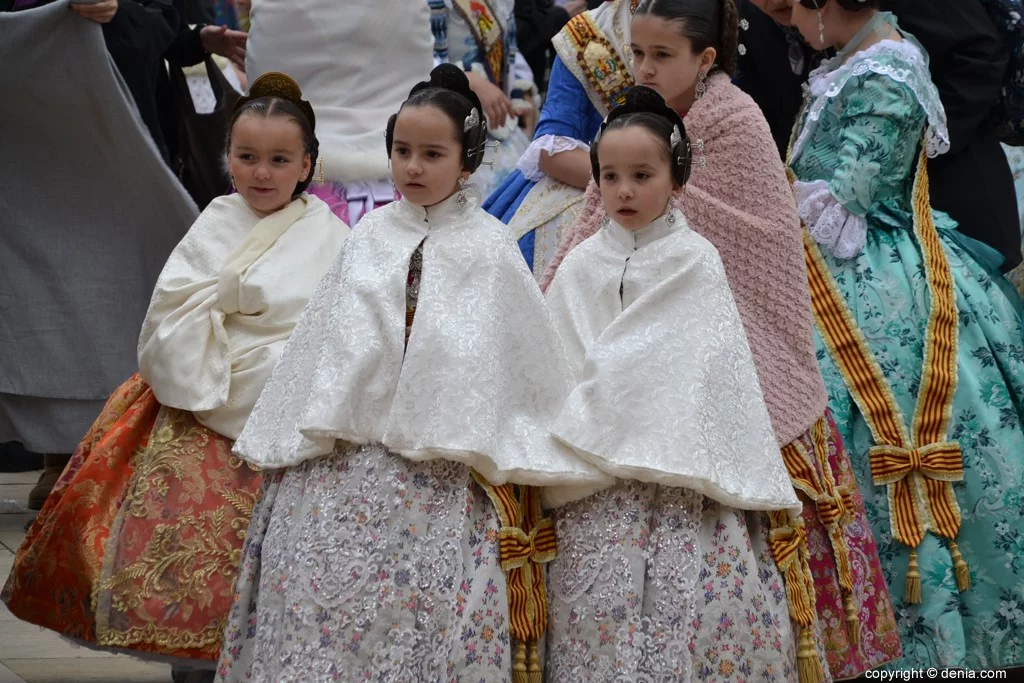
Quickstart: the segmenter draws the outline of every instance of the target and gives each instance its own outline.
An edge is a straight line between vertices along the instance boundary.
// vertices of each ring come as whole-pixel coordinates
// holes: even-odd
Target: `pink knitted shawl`
[[[693,229],[713,243],[721,256],[748,337],[777,440],[783,446],[805,433],[825,411],[827,397],[814,352],[812,318],[807,275],[795,202],[766,120],[754,101],[731,83],[727,75],[719,73],[709,78],[707,94],[694,105],[685,117],[687,132],[694,146],[694,164],[691,179],[675,200]],[[545,291],[560,263],[569,251],[600,228],[605,213],[595,184],[590,182],[578,220],[564,238],[541,282]],[[703,155],[706,167],[698,162]]]

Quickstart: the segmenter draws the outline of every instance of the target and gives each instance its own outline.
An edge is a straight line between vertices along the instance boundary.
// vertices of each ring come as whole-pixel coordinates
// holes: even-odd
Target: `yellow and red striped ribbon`
[[[815,504],[820,518],[828,534],[833,550],[846,617],[848,637],[855,648],[860,642],[860,622],[853,592],[853,580],[849,549],[844,528],[852,519],[853,502],[851,490],[838,484],[828,459],[828,449],[824,416],[816,422],[812,430],[815,457],[813,461],[809,452],[798,439],[782,448],[783,459],[795,488],[807,495]]]
[[[805,253],[814,312],[818,329],[877,445],[869,450],[874,484],[887,486],[893,537],[912,549],[907,577],[906,601],[912,603],[920,602],[920,580],[916,550],[928,530],[949,540],[959,591],[968,590],[970,583],[969,573],[955,542],[962,516],[951,483],[963,479],[962,454],[959,445],[946,439],[957,382],[958,315],[951,271],[935,227],[930,204],[926,155],[922,149],[914,184],[914,231],[923,254],[930,307],[925,337],[922,379],[910,435],[903,416],[886,379],[810,235],[804,234]]]
[[[501,566],[507,577],[510,632],[517,642],[513,664],[513,683],[542,683],[543,667],[538,654],[538,643],[543,636],[547,626],[547,601],[544,565],[556,558],[556,538],[553,520],[543,516],[538,491],[535,487],[508,485],[494,486],[474,470],[473,477],[488,495],[498,515],[501,526],[498,539]]]

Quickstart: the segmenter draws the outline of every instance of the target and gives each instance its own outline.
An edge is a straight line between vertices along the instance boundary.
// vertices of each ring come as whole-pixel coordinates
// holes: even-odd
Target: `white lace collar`
[[[846,63],[839,63],[847,56],[842,54],[824,62],[810,74],[807,89],[808,104],[805,121],[793,148],[790,163],[794,162],[801,154],[827,104],[840,94],[849,80],[869,72],[876,73],[890,78],[909,87],[926,113],[928,124],[926,131],[926,148],[929,157],[935,157],[949,150],[949,136],[946,115],[937,90],[931,80],[925,55],[912,36],[906,34],[903,41],[888,39],[882,40],[864,50],[850,55]],[[896,59],[881,59],[885,56]]]

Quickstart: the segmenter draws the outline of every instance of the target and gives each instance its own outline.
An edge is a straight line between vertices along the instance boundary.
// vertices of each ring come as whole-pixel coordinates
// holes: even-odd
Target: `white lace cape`
[[[612,222],[571,252],[557,272],[546,298],[579,380],[551,430],[583,458],[611,476],[691,489],[731,507],[758,510],[797,507],[798,503],[773,432],[746,337],[718,252],[708,241],[690,229],[678,209],[673,211],[676,227],[667,235],[638,248],[635,236]],[[543,491],[547,505],[561,505],[589,492],[557,488]]]
[[[469,192],[462,208],[457,195],[426,211],[404,199],[366,214],[316,290],[234,449],[239,456],[262,467],[286,467],[333,451],[336,439],[357,444],[379,443],[415,462],[443,458],[472,466],[493,483],[511,482],[534,485],[591,483],[602,476],[552,439],[547,429],[572,386],[571,373],[543,299],[505,226],[479,208]],[[406,287],[411,255],[423,242],[423,264],[415,317],[406,346]]]

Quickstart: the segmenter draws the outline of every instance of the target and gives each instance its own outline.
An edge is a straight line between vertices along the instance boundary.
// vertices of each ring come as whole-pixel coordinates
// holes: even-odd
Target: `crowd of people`
[[[12,614],[84,646],[167,662],[174,681],[326,681],[667,681],[828,683],[885,671],[1024,668],[1024,324],[1019,146],[1024,142],[1024,27],[1019,0],[305,0],[99,0],[93,3],[0,0],[0,85],[34,95],[2,110],[5,229],[0,242],[0,443],[42,456],[46,468],[28,504],[38,512],[0,595]],[[209,198],[195,190],[201,117],[226,140],[204,175],[224,190]],[[171,93],[176,73],[202,63],[188,116],[185,126]],[[56,168],[42,188],[34,172],[42,148]]]

